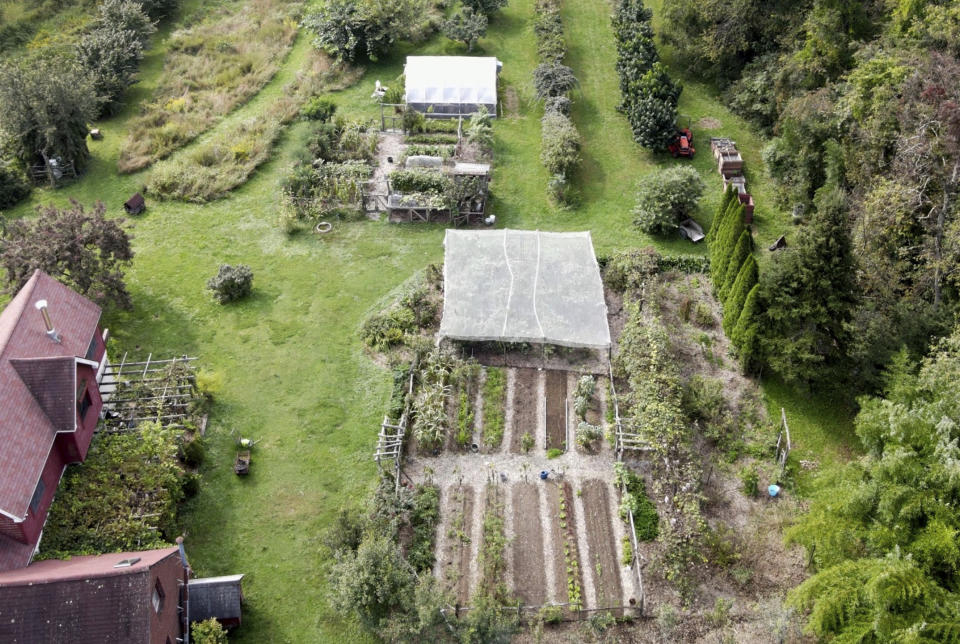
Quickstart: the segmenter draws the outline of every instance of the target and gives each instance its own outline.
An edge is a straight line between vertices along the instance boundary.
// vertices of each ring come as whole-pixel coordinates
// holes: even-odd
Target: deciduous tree
[[[487,33],[488,19],[484,13],[476,13],[471,7],[465,7],[453,15],[449,20],[445,20],[442,24],[442,32],[448,39],[464,43],[467,47],[468,52],[471,52],[477,41]]]
[[[89,156],[86,140],[89,122],[97,115],[98,103],[93,85],[85,73],[74,64],[65,60],[42,57],[19,65],[11,63],[0,66],[0,109],[4,117],[0,120],[0,131],[8,137],[19,160],[26,166],[44,163],[49,159],[59,159],[65,163],[74,162],[78,170],[83,168]]]
[[[0,240],[0,264],[4,269],[8,292],[14,292],[23,286],[37,268],[102,304],[109,302],[128,309],[132,304],[124,280],[124,268],[130,264],[133,254],[128,235],[122,227],[123,219],[106,219],[104,204],[97,202],[91,212],[86,212],[81,204],[71,200],[71,206],[62,210],[52,206],[37,207],[38,216],[35,220],[17,219],[7,226],[6,234]]]

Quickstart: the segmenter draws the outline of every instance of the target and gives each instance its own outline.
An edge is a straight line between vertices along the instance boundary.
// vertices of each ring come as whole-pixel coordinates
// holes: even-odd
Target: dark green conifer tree
[[[755,258],[749,254],[743,263],[724,303],[724,312],[722,324],[724,332],[729,336],[740,317],[746,300],[749,293],[757,283],[759,274],[758,268]]]
[[[729,259],[724,279],[718,293],[719,299],[725,300],[746,258],[751,254],[752,238],[749,231],[744,230],[741,234],[733,251]]]

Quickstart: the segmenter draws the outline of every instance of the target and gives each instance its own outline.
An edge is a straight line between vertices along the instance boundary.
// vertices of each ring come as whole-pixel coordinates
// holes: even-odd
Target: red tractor
[[[693,146],[693,137],[689,127],[678,128],[674,141],[667,146],[668,150],[674,158],[679,157],[693,158],[696,150]]]

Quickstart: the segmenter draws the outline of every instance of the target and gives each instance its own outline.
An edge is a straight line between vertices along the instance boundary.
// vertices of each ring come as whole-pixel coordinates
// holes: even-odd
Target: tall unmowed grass
[[[130,132],[118,159],[118,170],[122,173],[134,172],[166,157],[211,127],[226,114],[255,95],[276,74],[297,33],[296,15],[301,5],[291,0],[253,0],[249,2],[232,2],[210,13],[197,24],[173,33],[161,78],[153,100],[143,106],[142,113],[131,121]]]
[[[202,203],[225,197],[231,190],[243,184],[258,166],[269,160],[274,145],[284,125],[295,117],[306,100],[319,92],[340,89],[353,84],[362,72],[362,68],[336,65],[322,52],[311,52],[305,69],[298,73],[296,80],[284,87],[283,96],[271,104],[263,113],[241,121],[215,134],[210,140],[156,165],[147,183],[148,194],[165,199],[174,199]]]

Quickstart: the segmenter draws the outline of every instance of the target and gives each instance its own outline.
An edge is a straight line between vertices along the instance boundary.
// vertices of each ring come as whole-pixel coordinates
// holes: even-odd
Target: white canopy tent
[[[603,287],[589,232],[564,233],[506,230],[460,230],[448,229],[445,238],[444,289],[444,307],[440,330],[440,338],[471,341],[527,342],[593,349],[608,349],[611,343]]]
[[[492,116],[496,117],[497,97],[497,77],[501,63],[494,57],[422,56],[408,56],[405,67],[405,102],[415,110],[426,113],[430,111],[437,115],[469,115],[477,111],[483,105]]]

